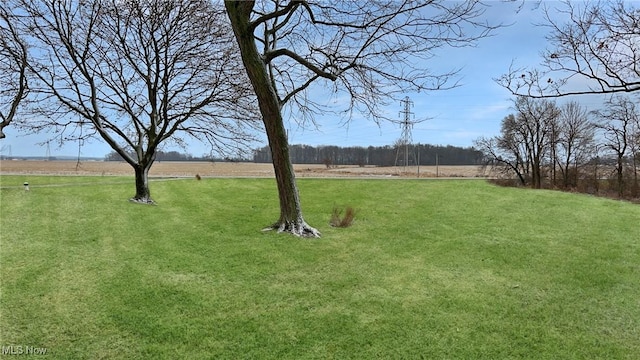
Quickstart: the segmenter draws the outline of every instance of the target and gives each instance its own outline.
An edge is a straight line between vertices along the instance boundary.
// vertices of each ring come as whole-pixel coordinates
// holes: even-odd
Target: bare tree
[[[589,114],[585,108],[575,101],[571,101],[563,105],[560,110],[560,115],[558,119],[556,132],[557,134],[553,146],[556,150],[555,151],[554,161],[558,164],[562,177],[562,186],[565,188],[577,185],[579,166],[587,162],[594,142],[594,129],[593,125],[589,120]]]
[[[634,124],[638,123],[640,117],[640,113],[633,101],[626,97],[619,96],[611,98],[607,101],[605,109],[594,111],[594,115],[597,117],[595,125],[601,132],[604,139],[603,146],[613,152],[616,160],[616,166],[615,171],[618,194],[621,198],[625,192],[625,180],[624,173],[626,158],[629,155],[630,145],[637,134],[634,134]]]
[[[543,58],[540,68],[528,69],[511,66],[508,73],[497,79],[498,83],[517,95],[536,97],[553,97],[582,94],[598,94],[640,91],[640,13],[640,8],[633,2],[620,0],[614,1],[576,2],[565,0],[561,9],[545,7],[546,22],[544,26],[550,29],[550,34],[547,39],[551,47],[542,53]],[[568,23],[560,23],[554,19],[558,13],[565,15],[569,18]]]
[[[19,105],[26,97],[28,93],[27,72],[28,68],[27,63],[27,59],[28,51],[27,46],[14,25],[13,13],[9,3],[0,3],[0,139],[5,138],[4,128],[10,125],[17,113]]]
[[[474,147],[483,153],[485,160],[485,166],[489,166],[492,171],[497,171],[502,174],[516,174],[521,185],[525,186],[529,177],[529,165],[526,159],[526,150],[520,137],[520,133],[516,129],[516,119],[514,115],[510,114],[503,119],[501,125],[501,135],[490,138],[482,137],[474,141]]]
[[[180,145],[191,139],[207,142],[215,151],[231,151],[248,143],[248,120],[257,118],[252,104],[254,97],[244,75],[233,70],[241,66],[238,54],[233,49],[233,38],[223,8],[206,0],[157,0],[123,1],[116,0],[70,1],[55,0],[39,1],[17,0],[27,16],[20,25],[34,47],[30,67],[37,79],[36,104],[30,108],[35,115],[26,125],[34,132],[53,128],[60,140],[81,140],[98,135],[135,170],[136,193],[131,201],[153,203],[149,192],[148,172],[155,160],[155,153],[161,145],[172,143]]]
[[[515,110],[517,111],[516,120],[514,124],[515,130],[519,135],[519,139],[525,148],[526,157],[531,169],[531,186],[534,188],[541,188],[542,183],[543,165],[543,161],[551,147],[552,129],[560,113],[558,108],[553,101],[543,99],[541,100],[520,96],[514,101]]]
[[[314,111],[328,110],[326,101],[311,99],[310,90],[322,91],[320,84],[337,94],[346,95],[349,100],[344,111],[349,114],[356,111],[376,120],[385,118],[382,107],[388,99],[398,98],[406,90],[436,90],[457,86],[452,80],[456,70],[440,74],[432,74],[426,66],[437,49],[447,46],[466,46],[489,34],[493,27],[477,20],[483,13],[482,5],[477,1],[456,2],[407,0],[397,1],[343,1],[333,0],[315,1],[293,0],[236,1],[226,0],[225,4],[249,79],[257,96],[272,155],[280,201],[280,218],[270,228],[302,236],[318,237],[320,233],[304,221],[294,174],[288,152],[288,142],[282,114],[285,106],[291,106],[299,116],[298,121],[313,120]]]

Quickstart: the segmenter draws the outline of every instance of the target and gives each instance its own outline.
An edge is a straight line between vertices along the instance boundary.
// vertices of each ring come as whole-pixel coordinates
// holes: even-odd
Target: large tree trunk
[[[149,189],[148,174],[151,167],[152,163],[146,163],[144,164],[140,164],[133,166],[135,171],[135,175],[136,193],[134,197],[130,199],[130,201],[139,203],[148,204],[156,204],[151,198],[150,190]]]
[[[287,137],[281,112],[281,107],[275,90],[272,86],[265,63],[263,62],[255,44],[254,35],[249,22],[251,13],[255,3],[254,1],[225,1],[227,12],[240,49],[242,59],[249,78],[257,97],[271,151],[277,184],[280,203],[280,219],[267,229],[276,229],[280,232],[288,232],[298,236],[311,237],[319,237],[320,233],[315,229],[309,226],[303,219],[298,191],[292,164],[289,157],[289,150]]]

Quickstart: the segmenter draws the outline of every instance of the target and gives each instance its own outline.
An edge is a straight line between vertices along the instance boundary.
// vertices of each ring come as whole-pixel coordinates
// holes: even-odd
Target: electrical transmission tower
[[[413,103],[408,96],[401,100],[403,108],[400,112],[402,120],[399,122],[402,128],[401,138],[397,141],[397,150],[395,162],[395,166],[397,166],[401,151],[403,152],[403,164],[405,168],[408,166],[409,158],[409,146],[412,142],[412,129],[414,124],[416,123],[414,114],[411,110]],[[415,162],[415,154],[412,154],[414,158],[414,164]]]
[[[12,152],[11,145],[3,145],[0,149],[0,158],[6,159],[10,159],[12,156]]]
[[[51,160],[51,156],[50,143],[48,140],[46,143],[46,149],[45,160],[47,161]]]

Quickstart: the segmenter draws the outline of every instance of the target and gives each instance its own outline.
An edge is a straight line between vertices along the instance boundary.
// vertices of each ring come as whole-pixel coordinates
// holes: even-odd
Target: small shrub
[[[330,226],[344,228],[351,226],[354,220],[356,213],[355,209],[349,206],[345,208],[345,212],[342,218],[342,211],[339,207],[335,206],[333,209],[332,215],[330,221]]]

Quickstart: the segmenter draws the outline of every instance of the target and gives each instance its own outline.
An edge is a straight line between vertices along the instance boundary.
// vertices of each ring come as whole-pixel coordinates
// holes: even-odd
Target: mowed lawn
[[[22,190],[23,176],[1,176],[1,291],[0,344],[6,355],[10,350],[44,348],[50,358],[71,359],[418,359],[637,359],[640,353],[640,205],[574,194],[497,187],[480,180],[359,180],[299,179],[305,219],[323,233],[322,239],[302,239],[260,230],[278,217],[278,202],[274,179],[190,179],[152,182],[151,191],[159,206],[136,205],[126,200],[133,195],[133,179],[104,177],[29,177],[31,192]],[[353,206],[358,212],[353,227],[338,229],[327,225],[334,206]]]

